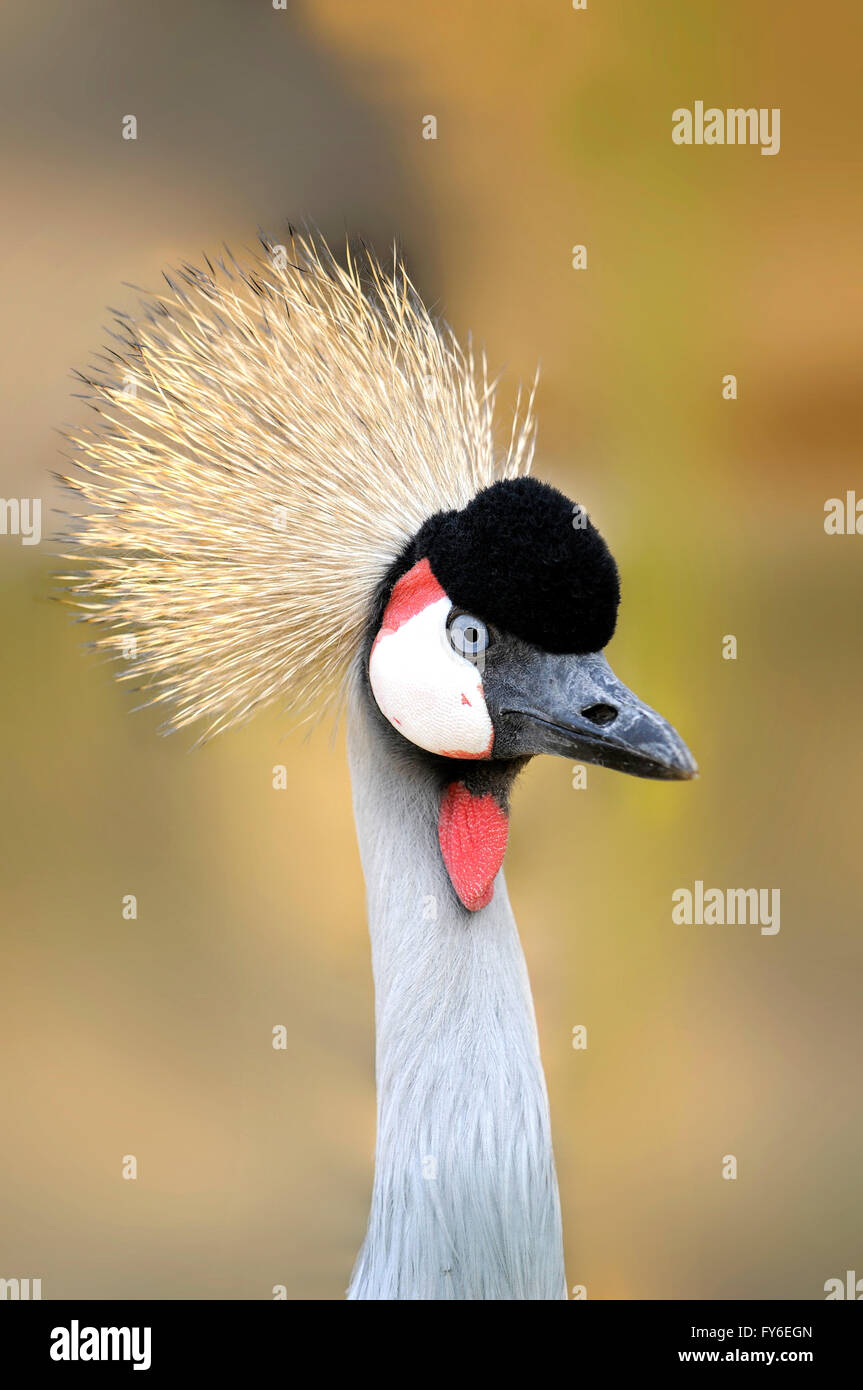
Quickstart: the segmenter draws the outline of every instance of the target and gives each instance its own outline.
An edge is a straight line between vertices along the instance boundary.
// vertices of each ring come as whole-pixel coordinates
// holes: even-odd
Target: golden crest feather
[[[83,376],[100,421],[74,435],[74,471],[63,479],[85,505],[71,518],[74,573],[64,576],[73,606],[102,629],[95,643],[123,661],[121,676],[143,690],[146,702],[169,706],[168,730],[206,720],[205,737],[244,720],[276,698],[299,712],[338,689],[364,632],[375,591],[392,562],[426,519],[441,509],[462,508],[483,486],[530,471],[534,444],[533,391],[523,411],[517,404],[506,451],[500,457],[493,438],[494,392],[485,365],[428,314],[396,255],[389,273],[369,253],[342,266],[317,238],[293,236],[286,248],[263,242],[263,253],[242,266],[229,257],[203,269],[187,265],[165,277],[169,292],[147,298],[137,316],[121,316],[118,343],[97,371]]]

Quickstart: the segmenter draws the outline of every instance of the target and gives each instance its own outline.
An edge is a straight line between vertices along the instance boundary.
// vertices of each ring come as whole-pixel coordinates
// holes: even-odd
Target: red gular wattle
[[[495,878],[503,861],[508,837],[508,816],[491,793],[477,795],[471,792],[463,782],[453,782],[447,786],[442,798],[439,817],[439,841],[444,862],[454,889],[462,904],[470,911],[476,911],[488,905],[493,896]]]

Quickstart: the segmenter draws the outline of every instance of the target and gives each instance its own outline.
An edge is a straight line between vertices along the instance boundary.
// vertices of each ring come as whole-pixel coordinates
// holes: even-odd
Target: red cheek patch
[[[483,908],[493,899],[494,879],[503,861],[508,837],[508,817],[491,794],[473,795],[463,782],[453,782],[447,786],[442,799],[439,818],[439,841],[444,861],[454,889],[463,905],[472,912]]]
[[[381,627],[375,639],[374,647],[384,634],[394,632],[429,605],[445,597],[445,592],[433,574],[428,559],[423,558],[398,580],[393,589],[382,619]]]

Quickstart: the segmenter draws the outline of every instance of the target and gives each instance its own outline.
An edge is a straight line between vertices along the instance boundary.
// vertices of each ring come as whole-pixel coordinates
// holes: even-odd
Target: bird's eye
[[[450,644],[458,654],[473,662],[477,662],[488,647],[490,639],[488,628],[482,620],[455,608],[449,616],[447,622],[447,630]]]

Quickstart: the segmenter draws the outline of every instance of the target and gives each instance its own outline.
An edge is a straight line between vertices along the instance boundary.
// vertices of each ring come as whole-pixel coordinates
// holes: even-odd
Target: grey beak
[[[532,648],[520,654],[520,659],[495,672],[485,692],[495,729],[494,757],[505,758],[549,753],[622,771],[638,777],[685,781],[697,776],[697,766],[686,745],[672,726],[617,679],[602,652],[583,655],[555,654]]]

